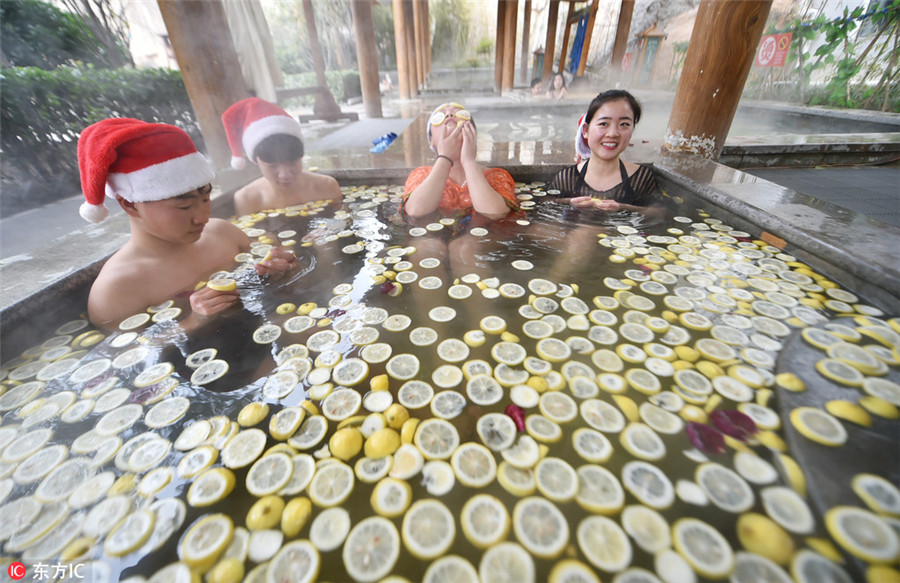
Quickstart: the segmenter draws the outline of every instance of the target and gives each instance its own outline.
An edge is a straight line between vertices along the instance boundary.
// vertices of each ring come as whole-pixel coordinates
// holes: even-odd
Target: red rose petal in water
[[[692,422],[688,422],[686,426],[686,432],[692,444],[699,450],[706,454],[723,453],[726,451],[724,438],[722,434],[709,426],[703,424]]]
[[[520,432],[525,430],[525,413],[522,408],[514,404],[511,404],[506,407],[505,412],[515,423],[518,431]]]
[[[390,282],[386,282],[381,285],[380,290],[381,294],[388,294],[392,292],[396,286],[392,283]]]
[[[732,410],[717,410],[710,414],[710,419],[715,428],[725,434],[745,442],[755,434],[758,430],[753,420],[747,415],[738,411]]]

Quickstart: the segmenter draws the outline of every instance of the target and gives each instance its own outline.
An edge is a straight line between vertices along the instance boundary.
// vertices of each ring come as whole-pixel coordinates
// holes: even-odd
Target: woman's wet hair
[[[567,84],[566,85],[566,80],[564,75],[558,72],[554,74],[549,83],[550,88],[555,88],[555,80],[559,77],[562,81],[562,87],[565,88]]]
[[[633,95],[625,90],[614,89],[600,93],[593,99],[588,108],[585,119],[589,124],[597,110],[606,103],[618,100],[624,100],[628,102],[633,112],[634,116],[633,122],[636,126],[641,116],[641,107],[639,103]]]
[[[286,134],[275,134],[262,140],[256,148],[254,154],[256,158],[270,164],[283,163],[292,163],[303,157],[304,153],[304,144],[298,137]]]

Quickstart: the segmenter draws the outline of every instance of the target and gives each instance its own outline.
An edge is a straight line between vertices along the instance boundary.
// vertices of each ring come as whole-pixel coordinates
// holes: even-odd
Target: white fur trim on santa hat
[[[285,134],[294,136],[302,140],[302,135],[301,128],[298,122],[289,116],[277,115],[266,116],[248,124],[244,129],[242,137],[242,143],[245,153],[250,161],[256,163],[255,149],[264,139],[277,134]]]
[[[236,170],[240,170],[246,167],[246,162],[245,158],[236,156],[231,156],[230,166]]]
[[[591,157],[591,151],[584,136],[584,132],[586,127],[584,116],[580,119],[575,139],[575,146],[576,152],[581,159],[585,159]]]
[[[92,223],[98,223],[103,221],[109,215],[109,211],[104,204],[97,205],[93,205],[85,201],[79,206],[79,213],[82,218]]]
[[[131,202],[147,202],[163,200],[184,194],[210,183],[215,175],[205,158],[198,151],[190,154],[176,158],[129,173],[116,173],[112,172],[107,175],[107,189],[109,194],[118,195]]]

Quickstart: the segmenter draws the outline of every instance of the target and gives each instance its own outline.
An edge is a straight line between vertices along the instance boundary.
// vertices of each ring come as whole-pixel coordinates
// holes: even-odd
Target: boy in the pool
[[[130,118],[111,118],[96,123],[83,130],[78,143],[78,156],[82,187],[86,200],[80,208],[80,215],[90,222],[101,222],[109,213],[104,203],[105,193],[115,197],[129,219],[131,236],[127,243],[107,260],[93,284],[88,299],[89,320],[100,329],[111,330],[127,317],[170,299],[189,296],[190,314],[180,322],[189,328],[238,303],[238,291],[217,291],[207,287],[194,291],[196,284],[218,270],[234,268],[234,256],[249,249],[250,241],[242,231],[227,221],[210,217],[213,171],[187,134],[176,126],[149,123]],[[256,271],[262,275],[286,271],[296,264],[296,257],[285,249],[274,248],[271,257],[257,264]]]
[[[235,208],[237,215],[245,215],[264,210],[281,208],[322,200],[342,201],[342,195],[337,181],[332,177],[304,171],[302,160],[304,149],[299,123],[278,106],[259,98],[253,97],[239,101],[228,108],[221,117],[232,152],[232,167],[240,170],[246,163],[244,156],[259,167],[262,176],[236,192],[234,198]]]

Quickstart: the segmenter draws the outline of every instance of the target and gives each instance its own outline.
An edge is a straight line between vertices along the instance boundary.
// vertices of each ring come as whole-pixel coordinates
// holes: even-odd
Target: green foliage
[[[491,38],[482,38],[479,42],[476,48],[476,54],[480,56],[480,57],[489,56],[494,52],[494,40]]]
[[[10,203],[10,197],[26,196],[12,186],[38,183],[64,185],[69,191],[45,193],[52,199],[77,194],[79,181],[76,150],[78,136],[85,127],[106,117],[131,117],[150,122],[171,123],[187,131],[201,150],[204,146],[180,72],[160,69],[142,70],[129,69],[103,70],[92,68],[61,67],[51,71],[32,67],[1,69],[3,90],[0,96],[0,120],[3,130],[0,140],[0,152],[3,158],[2,172],[4,206]]]
[[[103,65],[97,49],[98,42],[95,36],[80,17],[60,10],[54,6],[38,0],[1,0],[0,5],[0,44],[5,61],[3,66],[34,67],[53,69],[64,64],[70,64],[81,61],[98,65]]]
[[[429,11],[433,23],[432,42],[432,54],[434,63],[451,64],[464,60],[467,49],[467,43],[469,32],[470,9],[469,4],[461,0],[431,0]]]

